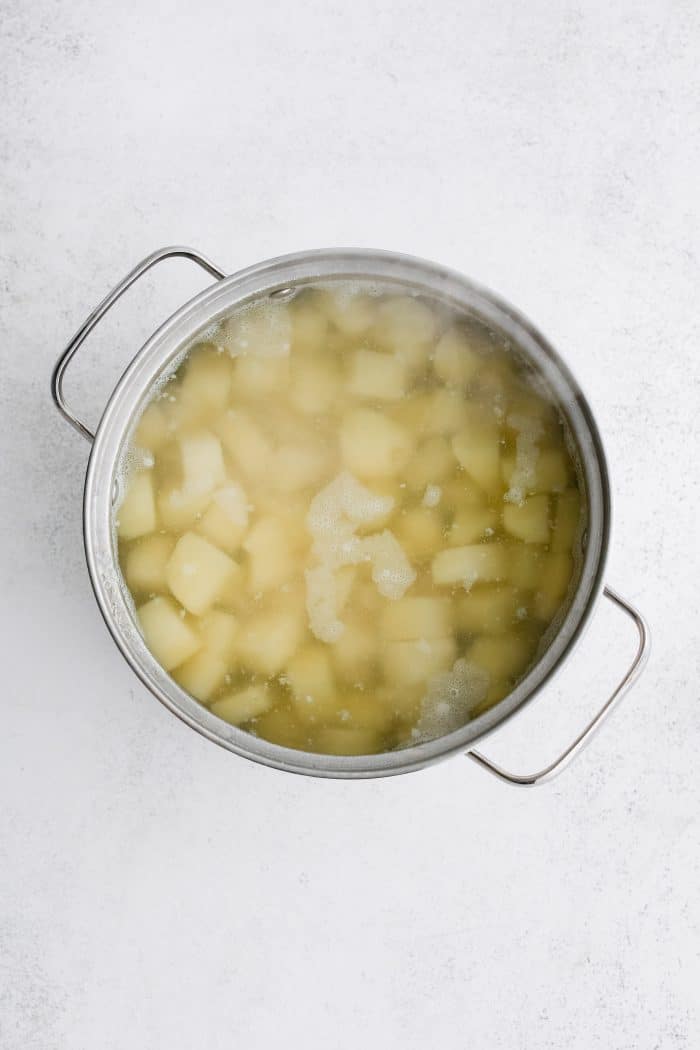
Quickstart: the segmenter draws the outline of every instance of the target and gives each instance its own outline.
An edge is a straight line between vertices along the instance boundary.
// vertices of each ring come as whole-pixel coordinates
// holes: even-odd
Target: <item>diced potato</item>
[[[402,473],[402,477],[411,491],[418,492],[422,491],[429,485],[441,484],[450,474],[456,464],[449,442],[443,437],[437,435],[429,438],[420,445]]]
[[[314,750],[322,754],[337,755],[364,755],[375,754],[382,751],[382,739],[379,733],[371,729],[347,728],[323,728],[316,734]]]
[[[526,543],[545,544],[549,541],[549,498],[547,494],[542,493],[526,498],[521,504],[505,503],[503,509],[503,525],[506,531]]]
[[[216,546],[230,554],[234,553],[239,547],[247,528],[249,512],[248,507],[248,498],[242,486],[235,482],[230,482],[214,493],[211,503],[199,522],[196,530]]]
[[[393,710],[374,691],[363,693],[352,693],[341,697],[339,701],[338,718],[343,727],[370,729],[384,732],[388,729],[394,719]]]
[[[226,472],[221,444],[217,436],[205,430],[182,436],[179,443],[182,462],[182,488],[184,492],[194,495],[210,494],[226,481]]]
[[[250,478],[257,480],[266,475],[272,461],[273,451],[271,443],[258,425],[244,412],[232,409],[222,416],[216,426],[216,430],[226,451],[240,471]]]
[[[300,569],[287,531],[283,522],[280,518],[270,515],[259,519],[250,529],[243,546],[248,555],[249,588],[252,594],[262,593],[278,587],[287,581]]]
[[[484,507],[487,503],[487,497],[483,490],[465,474],[461,470],[457,476],[442,483],[442,504],[447,509],[451,509],[456,512],[466,507]]]
[[[535,448],[532,459],[533,464],[530,483],[525,486],[525,491],[530,494],[536,493],[563,492],[568,483],[569,470],[567,457],[561,448],[547,448],[541,449]],[[516,457],[512,454],[504,458],[502,468],[503,479],[506,485],[510,487],[516,466]]]
[[[397,641],[386,643],[383,655],[383,667],[386,678],[396,686],[410,686],[426,682],[432,675],[450,669],[457,655],[456,644],[452,637],[437,639],[423,639],[408,641]]]
[[[327,473],[330,460],[329,449],[319,442],[314,444],[283,445],[276,453],[271,475],[276,488],[283,492],[288,493],[318,485]]]
[[[395,518],[396,511],[402,501],[404,494],[398,477],[388,477],[390,478],[373,479],[366,486],[367,491],[383,500],[384,511],[376,513],[357,524],[356,531],[358,535],[373,533],[383,528]]]
[[[448,544],[455,546],[471,544],[492,534],[498,526],[498,513],[491,507],[469,506],[458,511],[453,520],[448,532]]]
[[[134,442],[138,447],[148,450],[152,453],[156,453],[170,438],[167,416],[162,405],[159,401],[153,401],[145,409],[137,426],[134,436]]]
[[[286,678],[292,691],[292,701],[300,718],[312,722],[329,718],[338,709],[338,697],[328,648],[317,643],[301,648],[287,665]]]
[[[449,636],[452,628],[450,611],[451,606],[450,599],[423,597],[405,597],[396,601],[388,603],[384,609],[381,621],[381,630],[384,637],[389,640],[394,641],[443,638]]]
[[[296,713],[282,708],[275,708],[257,717],[254,726],[256,735],[279,746],[308,751],[312,749],[308,725],[300,725]]]
[[[270,676],[277,674],[287,665],[298,647],[304,633],[304,621],[302,615],[293,610],[282,610],[263,613],[251,617],[241,625],[237,646],[240,661],[252,672]]]
[[[321,356],[312,360],[303,358],[293,362],[291,383],[289,397],[294,408],[305,415],[319,415],[331,411],[337,399],[340,386],[340,379],[336,365],[331,359]]]
[[[550,547],[553,552],[566,553],[572,550],[579,530],[581,519],[581,503],[578,491],[573,488],[560,494],[557,498],[556,509]]]
[[[515,588],[505,585],[486,585],[476,585],[469,593],[458,599],[456,614],[456,623],[461,630],[475,634],[484,633],[492,635],[501,633],[511,629],[515,624],[517,610],[522,607],[519,603],[519,594]]]
[[[163,592],[167,589],[165,569],[175,544],[175,540],[172,536],[157,534],[143,538],[127,552],[125,562],[125,576],[127,584],[132,592],[149,594]]]
[[[138,608],[138,616],[146,644],[156,659],[167,672],[188,660],[200,648],[201,642],[195,630],[183,619],[174,603],[168,598],[157,596]]]
[[[419,507],[407,511],[397,517],[394,529],[396,535],[410,560],[418,562],[431,556],[436,549],[440,547],[443,541],[443,526],[441,517],[435,509]]]
[[[239,725],[257,718],[271,709],[275,699],[266,684],[254,684],[245,688],[230,692],[213,702],[210,706],[211,712],[223,720],[235,725]]]
[[[154,531],[157,525],[157,519],[152,472],[148,470],[130,477],[127,482],[124,498],[118,510],[118,533],[121,539],[126,540],[134,539]]]
[[[500,434],[497,425],[472,421],[452,439],[453,452],[460,464],[475,482],[487,492],[500,494],[502,486],[500,460],[501,453]]]
[[[285,357],[271,358],[262,358],[250,356],[238,358],[235,363],[234,388],[236,396],[255,399],[268,397],[279,394],[286,390],[289,384],[290,376],[290,370],[289,359]]]
[[[432,559],[432,578],[435,585],[462,585],[469,589],[474,582],[493,582],[506,578],[508,569],[507,549],[499,543],[468,545],[447,549],[440,552]]]
[[[371,571],[372,579],[381,595],[392,600],[400,599],[416,579],[416,573],[406,556],[405,552],[391,531],[386,529],[381,532],[365,537],[362,542],[362,550],[371,562]]]
[[[528,638],[514,633],[505,633],[495,636],[482,635],[475,640],[468,649],[467,659],[488,672],[494,679],[504,679],[522,673],[533,659],[532,643]]]
[[[419,368],[427,361],[430,348],[437,334],[437,322],[432,310],[417,299],[405,295],[384,300],[379,306],[374,331],[375,337],[380,345],[392,350],[412,369]]]
[[[472,347],[466,334],[460,328],[452,327],[439,340],[436,346],[433,359],[433,365],[436,375],[447,384],[462,386],[466,385],[483,363],[483,359]]]
[[[200,346],[194,348],[192,355],[188,359],[180,390],[180,397],[189,403],[203,421],[222,411],[228,402],[232,390],[233,367],[230,357],[214,348]]]
[[[204,538],[192,532],[186,532],[179,539],[166,568],[166,576],[171,592],[185,608],[196,615],[204,614],[213,604],[219,595],[240,574],[240,567],[227,555]]]
[[[344,336],[355,338],[366,332],[371,326],[375,318],[376,308],[376,299],[368,295],[357,293],[352,293],[345,290],[334,290],[327,295],[324,301],[325,308],[332,322]]]
[[[193,493],[178,487],[164,487],[159,491],[157,500],[159,517],[163,526],[175,532],[179,532],[192,526],[201,518],[211,499],[211,493]]]
[[[229,612],[215,609],[205,614],[199,621],[199,632],[204,648],[211,653],[217,656],[226,664],[227,670],[231,670],[235,663],[236,657],[236,643],[239,627],[238,618]]]
[[[535,615],[542,620],[548,620],[553,617],[565,599],[573,573],[573,561],[569,553],[552,553],[545,556],[542,572],[539,579],[539,588],[535,595],[534,607]]]
[[[347,622],[340,638],[330,648],[335,670],[341,680],[346,683],[366,682],[371,678],[378,656],[378,641],[376,628],[358,618]]]
[[[389,353],[380,353],[360,348],[352,355],[348,390],[353,396],[372,399],[393,401],[401,399],[405,395],[407,378],[407,365],[399,358]]]
[[[219,656],[203,647],[185,662],[178,667],[173,676],[178,683],[188,692],[197,699],[203,702],[208,700],[223,683],[228,669],[226,664]]]
[[[289,308],[280,302],[255,304],[242,313],[224,322],[216,340],[219,345],[223,345],[233,357],[254,357],[268,359],[273,359],[287,356],[291,350],[292,324]]]
[[[546,553],[543,547],[529,544],[513,544],[508,551],[508,577],[515,586],[526,590],[535,589],[538,585],[543,570]]]
[[[293,355],[304,354],[314,354],[323,349],[326,340],[328,328],[328,319],[324,311],[318,308],[309,296],[301,296],[290,304],[289,311],[292,327],[292,347]]]
[[[427,434],[453,434],[463,428],[468,418],[467,408],[464,396],[461,390],[440,388],[428,395],[424,418],[424,429]]]
[[[352,473],[363,479],[379,478],[396,474],[401,471],[408,461],[412,450],[412,438],[407,430],[384,415],[371,409],[358,408],[347,413],[342,421],[340,431],[340,442],[343,461]]]

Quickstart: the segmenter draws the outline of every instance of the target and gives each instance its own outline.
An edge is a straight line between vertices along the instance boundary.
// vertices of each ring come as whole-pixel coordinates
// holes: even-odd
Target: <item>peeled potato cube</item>
[[[397,518],[394,530],[399,541],[410,559],[414,561],[420,561],[432,555],[433,551],[443,543],[443,528],[442,521],[438,512],[430,508],[421,507],[408,510]]]
[[[244,311],[224,322],[217,338],[217,342],[226,348],[232,357],[254,357],[266,359],[284,358],[291,350],[292,324],[289,310],[283,303],[254,303]]]
[[[299,716],[306,721],[312,722],[328,718],[336,711],[338,702],[330,655],[328,649],[320,645],[308,645],[297,652],[288,665],[285,676],[292,691],[292,701]]]
[[[138,609],[138,617],[146,644],[154,656],[167,672],[188,660],[200,647],[201,641],[197,634],[181,616],[175,605],[170,599],[160,596],[150,600]]]
[[[342,681],[349,684],[364,683],[372,676],[378,655],[378,641],[376,629],[370,626],[369,622],[359,619],[354,619],[346,623],[339,640],[329,647],[336,672]],[[376,591],[372,587],[372,593],[376,596]]]
[[[290,305],[289,312],[292,328],[292,347],[293,355],[304,354],[314,354],[322,349],[325,343],[328,329],[328,319],[325,312],[307,295],[297,297]]]
[[[230,554],[234,553],[239,547],[247,528],[249,512],[248,507],[248,498],[242,486],[235,482],[230,482],[214,493],[210,504],[198,524],[198,532],[219,548]]]
[[[172,593],[185,608],[196,615],[204,614],[216,600],[218,596],[239,574],[240,568],[231,558],[204,538],[192,532],[186,532],[179,538],[166,569],[167,582]]]
[[[406,394],[407,370],[405,363],[393,355],[361,349],[354,353],[351,362],[348,390],[353,396],[378,400],[398,400]]]
[[[257,480],[265,475],[269,468],[273,454],[272,445],[258,425],[244,412],[232,409],[225,413],[217,423],[216,430],[227,453],[238,467],[247,477]]]
[[[506,549],[503,545],[494,543],[468,545],[446,549],[435,555],[432,564],[432,578],[435,585],[463,585],[468,589],[476,582],[494,582],[506,577],[508,566]]]
[[[523,672],[533,658],[532,646],[529,639],[513,633],[507,633],[494,636],[483,635],[474,641],[467,652],[467,659],[485,670],[494,678],[508,678]]]
[[[518,593],[515,588],[504,585],[487,585],[476,585],[470,592],[459,599],[456,608],[456,625],[463,631],[475,634],[483,633],[492,635],[504,632],[512,628],[516,620],[517,609],[525,607],[520,606]]]
[[[324,300],[325,309],[331,321],[343,335],[353,338],[360,336],[368,330],[374,321],[376,309],[376,301],[373,297],[358,293],[352,293],[345,290],[337,290],[328,294]]]
[[[228,669],[226,663],[216,654],[206,649],[202,648],[184,663],[178,667],[173,676],[178,683],[188,692],[197,699],[203,702],[208,700],[223,683]]]
[[[428,396],[423,423],[426,433],[450,435],[460,430],[467,423],[468,416],[466,404],[463,393],[459,390],[442,388],[436,390]]]
[[[219,657],[226,664],[228,671],[234,666],[236,655],[236,641],[240,624],[236,616],[226,611],[214,609],[203,616],[199,622],[199,632],[204,648],[211,653]]]
[[[163,526],[175,532],[179,532],[192,526],[201,518],[211,499],[211,493],[194,493],[178,487],[165,487],[157,495],[158,513]]]
[[[538,585],[545,564],[546,552],[542,547],[529,544],[513,544],[508,553],[508,577],[515,586],[524,590],[535,589]]]
[[[250,529],[243,546],[248,555],[249,585],[250,591],[254,594],[268,591],[281,585],[291,578],[297,569],[296,561],[287,530],[282,520],[271,515],[260,519]]]
[[[226,472],[221,444],[217,436],[207,430],[184,435],[179,442],[182,465],[182,490],[193,495],[210,494],[226,480]]]
[[[299,645],[304,632],[304,621],[301,613],[295,610],[284,609],[260,614],[252,617],[241,625],[237,645],[240,660],[253,672],[268,676],[276,675],[288,664]]]
[[[433,368],[438,377],[448,384],[462,386],[466,385],[483,364],[483,358],[471,347],[468,339],[464,332],[454,326],[446,332],[439,340],[436,346],[433,359]]]
[[[540,449],[535,445],[531,451],[530,458],[531,464],[527,474],[527,482],[523,487],[526,493],[562,492],[567,488],[569,470],[567,457],[562,449]],[[511,485],[518,465],[518,457],[512,454],[504,457],[502,468],[503,479],[507,488]]]
[[[556,509],[550,547],[553,552],[566,553],[572,550],[579,528],[581,517],[581,503],[579,494],[577,490],[572,489],[561,493],[557,498]]]
[[[315,745],[313,749],[323,754],[336,755],[365,755],[376,754],[382,750],[382,743],[380,734],[374,730],[363,728],[322,728],[318,733],[315,739]]]
[[[283,492],[292,492],[319,484],[327,471],[329,460],[328,450],[320,443],[314,444],[284,445],[276,453],[273,471],[273,476],[276,487]]]
[[[539,579],[539,587],[535,595],[534,610],[537,617],[542,620],[548,620],[552,618],[564,601],[573,573],[573,561],[569,553],[552,553],[545,556],[542,572]]]
[[[448,533],[448,541],[450,545],[458,546],[471,544],[492,534],[498,525],[498,516],[496,511],[489,507],[469,506],[458,511],[453,520]]]
[[[174,537],[156,534],[146,537],[129,549],[125,559],[125,578],[131,592],[156,593],[165,591],[167,587],[166,574],[166,566],[175,544]]]
[[[457,512],[466,507],[484,507],[487,503],[487,497],[483,490],[464,474],[460,472],[456,478],[446,480],[442,485],[442,502],[443,506]]]
[[[255,399],[278,394],[286,390],[289,384],[290,374],[289,358],[285,357],[272,358],[247,356],[238,358],[235,363],[233,387],[235,396],[245,397]]]
[[[549,496],[543,493],[528,497],[520,504],[506,503],[503,509],[503,526],[507,532],[526,543],[545,544],[549,541]]]
[[[424,597],[405,597],[387,604],[383,611],[380,626],[383,637],[391,641],[444,638],[450,634],[452,626],[451,621],[451,604],[449,599]]]
[[[209,709],[218,717],[234,725],[239,725],[257,718],[268,711],[273,705],[273,697],[266,684],[255,684],[227,694],[212,703]]]
[[[333,407],[337,398],[340,384],[337,368],[331,360],[325,360],[321,357],[313,360],[303,359],[294,362],[292,368],[292,376],[289,397],[294,408],[305,415],[319,415],[329,412]]]
[[[448,670],[452,665],[457,655],[456,644],[452,637],[436,639],[422,639],[407,641],[396,641],[387,643],[384,650],[382,662],[386,679],[397,686],[410,686],[425,683],[434,674]]]
[[[339,699],[338,719],[345,728],[359,728],[386,731],[394,720],[393,711],[376,692],[372,692],[347,694]]]
[[[500,461],[501,451],[499,430],[495,424],[472,422],[452,439],[453,452],[462,467],[477,484],[487,492],[494,493],[501,491],[501,472]]]
[[[359,408],[347,413],[342,421],[340,431],[340,442],[343,461],[352,473],[363,479],[379,478],[394,475],[401,471],[410,457],[412,449],[412,438],[407,430],[383,414],[370,409]]]
[[[167,416],[162,405],[157,400],[147,406],[140,419],[134,435],[134,444],[139,447],[155,453],[167,442],[170,436]]]
[[[399,296],[384,300],[379,306],[374,330],[376,338],[380,345],[392,350],[411,368],[419,368],[427,359],[430,348],[437,333],[437,321],[431,309],[417,299],[407,296]]]
[[[148,470],[129,478],[127,483],[125,496],[118,510],[118,532],[121,539],[126,540],[134,539],[154,531],[157,525],[157,520],[152,473]]]
[[[180,390],[180,397],[190,403],[203,420],[223,410],[229,399],[232,389],[233,367],[230,357],[214,347],[198,346],[188,359]]]
[[[448,477],[455,466],[455,460],[449,442],[443,437],[437,435],[429,438],[419,446],[403,472],[402,476],[410,490],[416,492],[422,491],[429,485],[439,484]]]

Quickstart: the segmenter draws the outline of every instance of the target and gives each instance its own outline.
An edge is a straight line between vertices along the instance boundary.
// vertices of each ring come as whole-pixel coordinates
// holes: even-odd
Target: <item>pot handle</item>
[[[177,257],[186,258],[195,262],[215,278],[222,279],[227,275],[203,255],[193,249],[183,246],[169,246],[156,251],[145,258],[120,281],[96,307],[82,324],[61,354],[53,370],[51,381],[51,393],[56,406],[65,419],[91,444],[95,436],[79,419],[66,403],[63,393],[63,378],[68,365],[73,357],[88,335],[106,313],[130,286],[140,277],[158,263],[168,258]]]
[[[503,781],[518,786],[533,786],[552,779],[561,772],[568,763],[581,752],[625,693],[629,690],[641,673],[648,659],[650,648],[650,637],[648,625],[641,613],[609,586],[605,586],[604,591],[605,596],[626,613],[632,620],[638,632],[638,648],[631,665],[609,698],[568,748],[550,764],[537,773],[526,775],[510,773],[490,760],[479,751],[472,750],[466,753],[466,756]]]

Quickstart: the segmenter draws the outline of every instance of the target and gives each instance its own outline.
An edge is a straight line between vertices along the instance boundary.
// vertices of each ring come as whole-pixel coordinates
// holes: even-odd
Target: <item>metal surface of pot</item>
[[[52,395],[65,418],[92,443],[84,493],[84,537],[88,569],[100,610],[118,647],[145,685],[176,715],[205,736],[237,754],[286,771],[326,777],[355,778],[403,774],[465,749],[490,733],[534,697],[573,649],[602,592],[633,619],[640,637],[637,654],[618,687],[566,751],[539,773],[521,776],[508,773],[474,750],[466,753],[487,770],[512,783],[531,785],[553,776],[583,746],[643,668],[649,649],[648,631],[641,615],[603,583],[611,520],[609,478],[602,443],[592,413],[574,377],[547,341],[520,313],[493,294],[461,276],[438,265],[394,253],[343,249],[304,252],[271,260],[228,276],[191,248],[166,248],[145,259],[109,294],[84,323],[59,359],[52,378]],[[362,279],[401,292],[425,295],[475,315],[511,340],[545,381],[563,412],[576,452],[589,513],[577,588],[559,625],[537,662],[509,695],[486,712],[451,734],[406,748],[370,756],[330,756],[279,747],[220,720],[177,685],[148,651],[132,613],[118,565],[114,527],[114,505],[118,498],[119,470],[126,442],[158,379],[168,373],[199,336],[243,301],[269,296],[286,296],[307,283]],[[181,308],[155,332],[133,359],[111,395],[94,437],[65,403],[61,386],[66,367],[92,328],[128,287],[156,263],[171,256],[189,257],[218,280]]]

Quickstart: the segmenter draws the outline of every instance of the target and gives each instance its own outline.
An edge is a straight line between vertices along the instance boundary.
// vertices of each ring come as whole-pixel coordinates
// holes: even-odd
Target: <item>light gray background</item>
[[[598,2],[281,3],[2,1],[2,288],[0,476],[3,708],[0,736],[0,1045],[6,1050],[161,1050],[298,1047],[476,1050],[690,1050],[700,1044],[698,933],[698,344],[700,121],[700,14],[693,0]],[[355,245],[394,248],[445,262],[494,288],[525,310],[558,345],[588,392],[607,442],[617,503],[609,580],[649,615],[656,647],[646,676],[584,756],[555,784],[528,792],[508,789],[460,757],[407,778],[347,784],[291,777],[246,763],[206,742],[169,715],[134,679],[109,639],[93,600],[83,561],[80,514],[87,445],[53,412],[48,393],[49,371],[62,344],[105,291],[144,254],[170,241],[191,242],[229,270],[304,246]],[[487,745],[492,755],[524,771],[551,757],[602,699],[634,651],[631,628],[619,614],[603,608],[574,657],[542,700]],[[67,386],[85,418],[94,422],[117,375],[155,325],[204,283],[195,267],[176,260],[144,280],[82,352]]]

